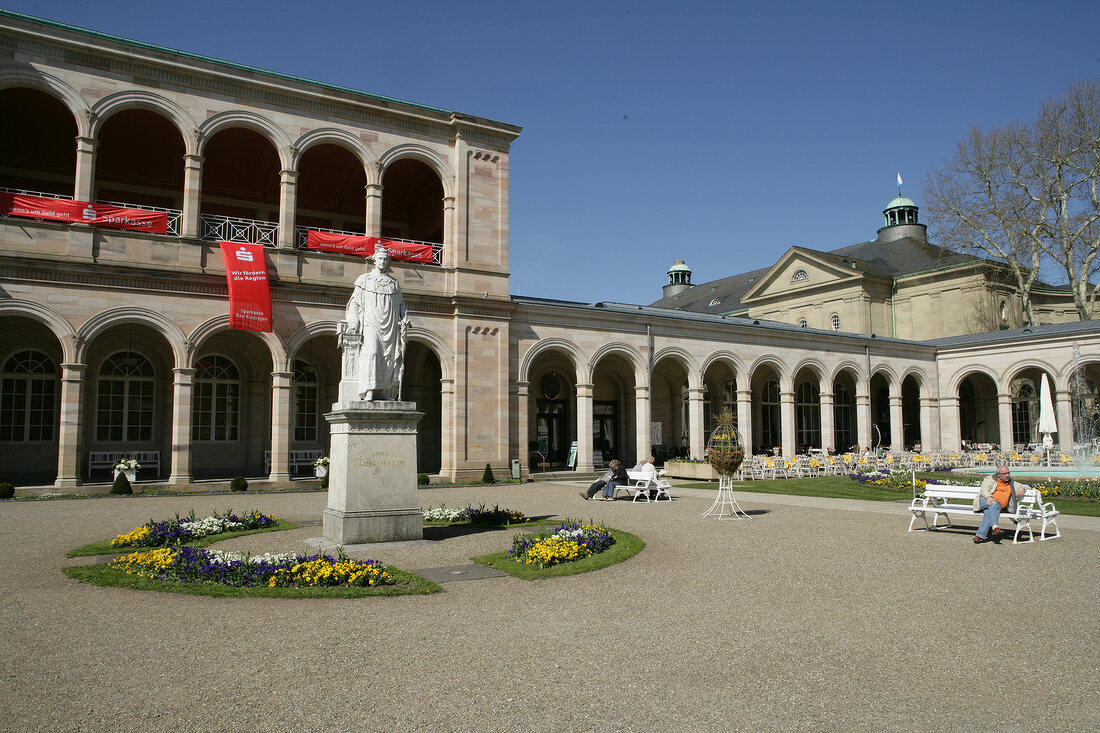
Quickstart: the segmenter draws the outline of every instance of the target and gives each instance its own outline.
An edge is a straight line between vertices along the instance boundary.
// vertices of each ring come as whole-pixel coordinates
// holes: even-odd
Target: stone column
[[[900,394],[895,395],[891,394],[889,398],[890,406],[890,429],[891,441],[890,450],[894,452],[902,452],[904,449],[904,426],[903,401]]]
[[[87,365],[79,363],[62,363],[61,398],[58,443],[58,462],[55,488],[74,488],[82,485],[81,472],[81,465],[83,454],[83,390],[85,373]]]
[[[383,186],[380,184],[367,184],[366,189],[365,234],[368,236],[377,237],[381,237],[382,204],[383,198]]]
[[[737,390],[737,406],[738,428],[744,447],[744,451],[747,458],[753,456],[752,403],[752,393],[751,389],[745,389],[743,390]]]
[[[781,431],[783,456],[788,457],[795,455],[796,445],[795,394],[792,390],[781,390],[780,397]]]
[[[293,372],[272,372],[271,438],[270,442],[271,458],[270,473],[267,480],[274,482],[290,480],[289,464],[291,395]]]
[[[296,211],[296,194],[298,171],[286,169],[280,172],[280,194],[279,227],[277,242],[277,247],[285,249],[296,249],[296,233],[295,229]]]
[[[652,455],[651,430],[650,424],[652,415],[651,411],[650,390],[649,386],[635,386],[636,437],[636,461],[642,461]]]
[[[859,383],[856,388],[855,404],[857,435],[857,441],[861,450],[872,447],[873,439],[871,428],[870,397],[867,384]],[[860,388],[866,390],[861,393]]]
[[[703,399],[704,395],[702,388],[688,388],[689,408],[689,457],[695,459],[703,459],[706,443],[706,437],[704,431]]]
[[[443,232],[443,254],[441,262],[442,266],[448,266],[452,267],[456,265],[454,257],[449,255],[455,248],[456,202],[455,197],[444,197],[443,202],[444,223]]]
[[[576,469],[578,473],[592,472],[594,468],[593,463],[593,391],[594,385],[590,383],[578,383],[576,387],[577,391],[576,405],[577,413],[577,433],[578,451]]]
[[[201,238],[201,195],[202,175],[204,156],[189,154],[184,156],[184,192],[181,227],[181,236],[187,238]]]
[[[940,397],[939,404],[941,431],[939,444],[941,450],[950,451],[959,451],[961,446],[960,404],[957,396],[953,395],[948,397]]]
[[[529,417],[528,413],[529,397],[529,382],[524,380],[518,380],[512,383],[510,392],[511,400],[511,422],[510,429],[512,436],[511,441],[514,447],[510,452],[521,460],[521,466],[526,466],[529,474],[536,467],[531,462],[534,457],[529,450]]]
[[[1073,456],[1072,391],[1057,390],[1055,394],[1055,411],[1058,430],[1057,439],[1059,444],[1058,448],[1061,452]]]
[[[819,447],[827,451],[839,448],[834,445],[835,441],[834,410],[834,393],[830,390],[822,389],[820,393],[820,410],[821,444]]]
[[[192,434],[192,403],[195,368],[174,368],[172,433],[169,484],[189,484],[192,480],[191,444]]]
[[[1011,410],[1012,406],[1011,395],[1007,393],[999,393],[997,396],[999,427],[999,446],[1002,451],[1011,451],[1014,447],[1012,428],[1012,419]]]
[[[440,475],[453,482],[458,480],[457,473],[457,458],[456,453],[457,439],[456,434],[457,426],[455,412],[455,390],[454,379],[442,378],[441,383],[441,461]]]
[[[80,136],[76,138],[76,162],[74,188],[74,199],[78,201],[85,201],[89,202],[94,200],[94,189],[96,154],[98,141],[93,138]]]
[[[934,429],[933,411],[937,408],[937,403],[935,398],[925,397],[920,397],[920,441],[922,452],[927,453],[935,449],[940,443],[940,437]]]

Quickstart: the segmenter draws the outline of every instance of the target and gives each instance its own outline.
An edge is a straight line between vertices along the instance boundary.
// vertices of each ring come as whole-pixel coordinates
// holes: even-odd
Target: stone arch
[[[889,364],[878,364],[873,367],[870,375],[872,379],[876,376],[882,375],[889,383],[893,387],[900,385],[900,381],[896,372]]]
[[[1031,369],[1036,369],[1046,373],[1052,377],[1057,378],[1060,374],[1058,369],[1048,362],[1044,360],[1029,357],[1016,362],[1004,370],[1000,379],[997,380],[998,385],[1009,385],[1014,377],[1024,370]],[[1052,389],[1063,389],[1069,387],[1061,387],[1062,382],[1051,384]]]
[[[787,370],[785,364],[777,357],[770,355],[763,355],[756,358],[749,366],[746,376],[751,381],[758,370],[764,367],[769,367],[774,370],[779,378],[781,389],[789,391],[793,380],[794,373]]]
[[[920,367],[914,366],[909,366],[899,375],[899,384],[902,384],[907,378],[912,377],[916,380],[918,387],[923,391],[930,382],[929,378]]]
[[[364,166],[368,184],[380,182],[377,161],[373,153],[360,138],[347,131],[336,128],[325,127],[312,129],[299,137],[292,145],[292,156],[291,160],[293,169],[297,170],[303,155],[312,147],[322,144],[332,144],[345,148],[356,156]]]
[[[98,101],[93,108],[94,115],[90,132],[92,136],[98,138],[101,128],[110,117],[119,112],[129,109],[142,109],[162,115],[174,124],[184,142],[186,155],[198,154],[199,140],[196,125],[190,115],[172,101],[159,95],[140,90],[129,90],[109,95]]]
[[[243,127],[258,133],[271,143],[279,155],[281,168],[285,170],[292,169],[292,144],[282,129],[263,116],[241,110],[233,110],[216,114],[203,121],[198,130],[200,153],[204,150],[207,142],[217,133],[228,128]]]
[[[15,87],[25,87],[32,88],[50,95],[57,99],[70,111],[77,126],[78,137],[90,137],[91,117],[91,108],[80,94],[62,80],[49,74],[25,69],[7,69],[0,72],[0,89]]]
[[[336,334],[338,321],[330,320],[324,321],[315,321],[305,325],[293,333],[286,341],[285,347],[289,357],[292,357],[310,340],[319,335],[332,334]]]
[[[661,349],[655,353],[653,362],[656,367],[664,359],[668,358],[679,364],[687,373],[689,389],[702,389],[702,373],[697,362],[690,352],[680,347],[670,346]]]
[[[819,385],[829,376],[829,372],[822,361],[815,357],[805,357],[795,364],[791,371],[792,379],[803,369],[809,369],[814,372],[818,379]]]
[[[590,373],[594,373],[597,365],[604,357],[614,354],[621,356],[633,366],[636,385],[648,385],[648,367],[641,355],[636,349],[623,342],[613,342],[601,346],[589,359],[588,368]]]
[[[79,346],[75,356],[78,361],[85,361],[87,346],[99,335],[109,328],[128,323],[137,323],[149,326],[162,335],[169,343],[176,367],[188,365],[188,343],[181,329],[172,321],[161,313],[144,308],[127,306],[111,309],[97,314],[84,323],[79,330]]]
[[[414,143],[404,143],[396,146],[386,151],[378,160],[373,173],[368,166],[368,184],[381,184],[386,169],[395,162],[402,159],[412,159],[417,160],[427,165],[435,171],[441,182],[444,192],[444,198],[451,198],[455,196],[454,185],[454,174],[447,160],[430,148],[426,146]]]
[[[851,361],[843,361],[834,366],[829,376],[830,380],[834,383],[843,371],[851,371],[854,377],[854,381],[858,384],[860,380],[868,378],[861,368],[859,364]]]
[[[739,376],[745,374],[743,362],[736,354],[728,350],[719,350],[710,353],[703,361],[701,365],[701,373],[705,374],[711,367],[721,363],[725,363],[729,367]]]
[[[77,332],[67,320],[54,310],[35,302],[19,300],[0,300],[0,316],[9,315],[22,315],[45,325],[56,337],[62,349],[64,362],[73,363],[77,358]]]
[[[423,344],[433,352],[439,361],[442,372],[442,378],[446,380],[453,380],[454,358],[454,353],[449,344],[435,332],[421,327],[413,326],[408,331],[409,340]]]
[[[207,320],[195,328],[187,338],[186,361],[181,363],[190,366],[204,344],[213,334],[229,329],[229,315],[221,315]],[[282,338],[273,332],[251,332],[257,336],[267,345],[272,361],[273,371],[290,371],[289,351]]]
[[[571,358],[578,382],[586,382],[590,380],[591,374],[583,360],[580,349],[572,342],[566,339],[557,337],[541,339],[528,350],[521,360],[518,381],[529,381],[532,367],[538,356],[550,351],[559,351]]]
[[[957,395],[962,382],[968,377],[974,374],[980,374],[989,377],[995,385],[998,391],[1002,390],[1000,378],[994,371],[983,365],[977,364],[970,364],[951,375],[947,385],[947,395]]]

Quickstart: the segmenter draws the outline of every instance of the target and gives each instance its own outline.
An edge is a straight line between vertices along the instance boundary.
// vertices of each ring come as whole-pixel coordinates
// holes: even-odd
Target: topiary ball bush
[[[109,493],[115,495],[132,495],[133,491],[130,482],[124,473],[120,473],[115,478],[113,482]]]
[[[490,464],[487,463],[485,467],[481,481],[486,484],[490,484],[495,482],[495,480],[492,469]]]
[[[231,480],[230,489],[235,492],[243,492],[247,490],[248,486],[248,482],[244,476],[236,476]]]
[[[13,484],[6,482],[0,482],[0,499],[11,499],[14,495],[14,488]]]
[[[417,473],[417,486],[425,486],[429,484],[430,480],[428,474],[424,473]]]

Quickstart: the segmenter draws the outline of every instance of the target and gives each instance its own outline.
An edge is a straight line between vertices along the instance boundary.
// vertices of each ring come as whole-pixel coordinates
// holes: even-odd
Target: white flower
[[[327,467],[330,461],[329,457],[324,456],[315,460],[313,464],[316,467]]]
[[[117,471],[135,471],[140,468],[139,462],[133,458],[126,459],[122,459],[113,467]]]

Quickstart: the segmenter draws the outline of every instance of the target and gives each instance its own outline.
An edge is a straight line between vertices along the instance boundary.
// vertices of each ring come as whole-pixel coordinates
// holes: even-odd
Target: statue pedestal
[[[416,411],[414,401],[342,401],[334,404],[331,412],[326,414],[331,434],[328,503],[323,515],[323,537],[341,545],[422,539],[422,515],[417,498],[416,467],[416,443],[417,425],[424,413]]]

